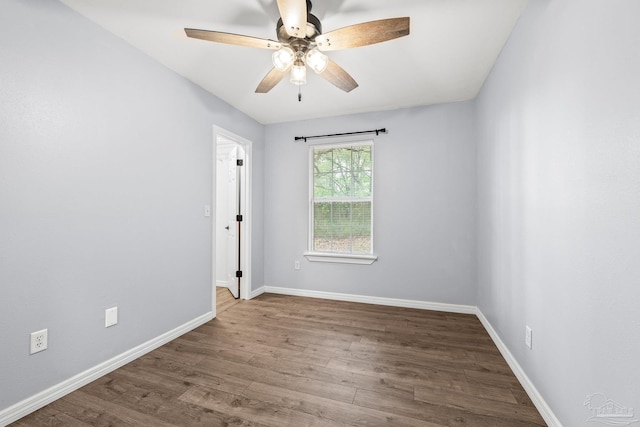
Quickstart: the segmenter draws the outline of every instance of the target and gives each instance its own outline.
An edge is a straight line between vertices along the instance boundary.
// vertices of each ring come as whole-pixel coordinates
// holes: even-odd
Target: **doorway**
[[[215,212],[215,218],[213,229],[213,240],[215,244],[213,267],[214,288],[213,293],[215,299],[216,291],[224,287],[236,299],[249,299],[251,286],[250,256],[251,250],[251,205],[251,142],[219,127],[214,126]]]

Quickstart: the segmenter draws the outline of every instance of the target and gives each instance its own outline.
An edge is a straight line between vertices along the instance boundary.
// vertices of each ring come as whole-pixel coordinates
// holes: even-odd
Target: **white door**
[[[236,275],[236,271],[241,271],[239,253],[239,224],[237,216],[242,208],[239,204],[242,179],[240,167],[238,165],[238,159],[242,159],[242,148],[234,144],[219,144],[218,149],[217,165],[216,220],[216,285],[227,287],[235,297],[239,299],[239,281]]]
[[[230,283],[229,289],[235,298],[239,298],[239,281],[236,275],[236,271],[240,271],[239,246],[239,234],[238,223],[235,218],[238,213],[238,199],[239,181],[237,161],[239,148],[236,145],[231,152],[227,168],[228,172],[229,180],[227,211],[226,217],[228,230],[224,229],[228,232],[227,245],[227,271],[228,283]]]
[[[215,251],[216,264],[215,276],[216,286],[225,287],[229,287],[227,275],[227,243],[228,233],[224,228],[228,226],[227,220],[228,176],[227,168],[228,162],[228,153],[223,146],[217,146],[216,169],[216,211],[215,220],[216,242]]]

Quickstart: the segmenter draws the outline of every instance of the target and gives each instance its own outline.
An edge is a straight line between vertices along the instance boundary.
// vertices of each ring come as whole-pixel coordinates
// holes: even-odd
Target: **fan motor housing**
[[[306,32],[304,40],[313,41],[318,35],[322,34],[322,28],[320,20],[314,15],[308,12],[307,17],[307,24]],[[281,17],[277,23],[276,29],[278,40],[283,43],[290,44],[294,40],[298,38],[294,37],[290,37],[283,25],[283,21]]]

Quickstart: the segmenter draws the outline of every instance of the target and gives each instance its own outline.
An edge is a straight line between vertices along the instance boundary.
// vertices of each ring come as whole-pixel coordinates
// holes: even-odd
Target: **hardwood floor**
[[[544,422],[482,326],[475,316],[277,295],[265,294],[251,301],[219,301],[216,319],[16,422],[14,426],[278,426],[432,426],[477,426],[506,427],[545,426]]]
[[[216,287],[216,316],[223,312],[240,302],[241,300],[234,298],[232,293],[226,288],[222,287]]]

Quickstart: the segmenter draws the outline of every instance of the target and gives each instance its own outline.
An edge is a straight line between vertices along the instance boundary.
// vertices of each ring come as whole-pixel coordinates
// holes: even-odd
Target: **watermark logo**
[[[637,418],[634,418],[634,409],[625,407],[617,402],[607,398],[603,393],[596,393],[595,394],[589,395],[584,403],[591,412],[591,416],[585,421],[594,422],[600,422],[600,423],[612,426],[628,426],[639,421]]]

